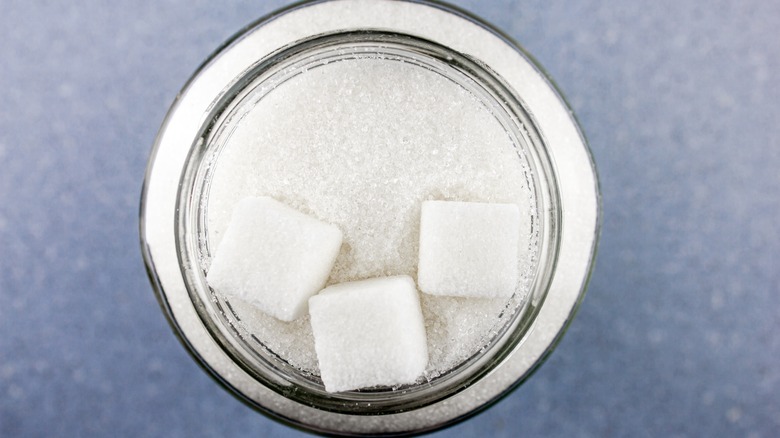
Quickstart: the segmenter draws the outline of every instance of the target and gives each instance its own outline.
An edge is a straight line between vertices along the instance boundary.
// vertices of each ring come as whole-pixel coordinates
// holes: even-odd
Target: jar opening
[[[294,44],[262,60],[238,78],[212,103],[198,140],[191,149],[180,183],[176,222],[177,247],[185,283],[201,321],[221,347],[241,368],[267,387],[292,400],[327,411],[352,414],[392,414],[422,407],[449,397],[486,375],[523,341],[545,298],[558,248],[557,189],[543,141],[522,102],[495,71],[448,48],[410,35],[378,31],[361,31],[320,35]],[[297,183],[282,177],[286,169],[273,169],[273,152],[248,144],[246,138],[275,139],[273,129],[290,129],[282,118],[315,112],[327,121],[328,113],[340,114],[332,107],[333,101],[295,101],[301,110],[274,116],[272,111],[291,99],[302,99],[302,89],[333,85],[353,69],[373,69],[377,79],[382,71],[401,81],[413,73],[429,103],[449,96],[428,94],[429,84],[462,96],[468,107],[480,112],[494,131],[485,130],[511,147],[511,159],[501,162],[497,181],[511,175],[506,191],[490,192],[469,189],[470,179],[463,179],[462,184],[414,195],[421,199],[472,197],[475,201],[496,199],[518,203],[526,214],[521,249],[522,276],[516,292],[510,299],[481,305],[496,317],[483,332],[474,335],[476,342],[470,352],[443,369],[434,370],[414,384],[335,393],[326,393],[310,356],[293,360],[280,341],[273,343],[274,325],[290,332],[289,324],[266,320],[261,327],[251,321],[256,316],[249,305],[211,289],[204,278],[233,202],[255,190],[265,190],[317,215],[328,215],[328,208],[309,205],[306,196],[279,187]],[[347,254],[342,271],[330,281],[357,279],[369,272],[382,273],[380,268],[353,269],[355,254]],[[398,256],[387,274],[414,274],[401,260],[414,253],[416,234],[407,232],[406,257]],[[288,179],[309,178],[298,183],[312,193],[321,193],[325,182],[304,174],[290,174]],[[378,147],[373,166],[392,163],[397,151]],[[403,151],[434,153],[446,153],[446,143],[438,149],[416,143]],[[243,180],[262,181],[255,189],[244,183],[236,190],[235,174],[252,174]],[[246,150],[265,163],[259,173],[240,151]],[[288,345],[310,341],[295,334],[283,339]],[[385,84],[391,91],[377,91],[392,100],[392,91],[403,84]],[[322,151],[313,148],[297,155],[303,160]],[[344,162],[342,176],[362,164]],[[449,303],[428,302],[430,314]],[[413,178],[407,167],[398,171],[398,178]],[[459,142],[448,137],[446,129],[437,131],[446,141]],[[354,117],[345,116],[335,122],[354,123]],[[401,131],[396,139],[403,145],[405,137]],[[311,166],[324,165],[318,156]],[[474,149],[487,146],[474,142]],[[475,175],[490,176],[472,169]],[[448,117],[449,112],[432,117]]]

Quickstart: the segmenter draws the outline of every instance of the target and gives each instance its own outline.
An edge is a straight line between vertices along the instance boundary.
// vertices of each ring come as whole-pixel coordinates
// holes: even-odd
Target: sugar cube
[[[422,292],[434,295],[469,297],[509,297],[515,292],[518,282],[519,208],[514,204],[483,203],[444,201],[424,201],[421,208],[418,274],[418,284]]]
[[[343,283],[330,286],[308,300],[317,357],[319,362],[322,380],[328,392],[336,392],[376,386],[389,386],[412,383],[423,373],[428,362],[428,354],[424,322],[418,293],[412,277],[403,275]]]
[[[235,206],[231,219],[214,257],[207,275],[209,286],[227,295],[236,296],[253,304],[265,313],[284,321],[292,321],[305,313],[308,299],[323,287],[330,273],[342,243],[342,234],[338,227],[303,214],[269,197],[244,198]]]

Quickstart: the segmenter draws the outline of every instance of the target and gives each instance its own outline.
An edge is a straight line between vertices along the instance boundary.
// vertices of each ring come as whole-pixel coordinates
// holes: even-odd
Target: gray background
[[[777,264],[780,168],[780,45],[780,3],[762,0],[725,2],[711,1],[496,1],[461,1],[455,3],[484,17],[516,38],[546,67],[571,102],[588,137],[601,175],[604,216],[600,251],[588,295],[573,326],[548,362],[523,386],[483,414],[443,432],[439,436],[725,436],[770,437],[780,435],[780,277]],[[0,16],[0,344],[0,436],[295,436],[301,433],[270,421],[233,398],[196,365],[175,338],[153,296],[140,256],[137,228],[138,201],[147,157],[160,122],[179,89],[204,58],[231,34],[284,2],[87,2],[7,1]]]

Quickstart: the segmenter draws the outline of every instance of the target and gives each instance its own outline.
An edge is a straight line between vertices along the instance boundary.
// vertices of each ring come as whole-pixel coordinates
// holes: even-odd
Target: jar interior
[[[382,414],[399,412],[431,404],[458,391],[486,374],[522,341],[544,299],[556,249],[555,186],[542,141],[518,97],[488,68],[447,48],[408,35],[366,31],[324,35],[294,44],[257,63],[215,100],[182,175],[177,222],[177,244],[187,289],[205,326],[231,358],[258,381],[293,400],[333,412]],[[520,276],[515,293],[508,299],[466,299],[421,295],[431,360],[425,374],[413,384],[334,393],[326,392],[319,377],[308,316],[290,323],[278,321],[240,300],[210,288],[204,278],[236,202],[246,196],[271,196],[299,210],[341,227],[346,239],[327,285],[377,276],[406,274],[415,278],[420,203],[428,199],[515,203],[522,213],[518,259]]]

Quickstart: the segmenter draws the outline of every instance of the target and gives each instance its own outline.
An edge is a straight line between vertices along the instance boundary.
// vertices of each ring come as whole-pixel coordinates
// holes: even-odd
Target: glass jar
[[[228,390],[258,410],[284,422],[314,431],[335,434],[406,434],[434,430],[469,417],[510,391],[531,374],[553,349],[570,322],[583,295],[593,261],[599,229],[599,196],[596,174],[587,145],[566,104],[539,67],[510,39],[478,19],[437,1],[312,1],[279,11],[256,22],[229,41],[200,68],[177,97],[157,137],[146,176],[141,205],[141,236],[143,253],[152,283],[168,319],[187,349]],[[402,70],[400,78],[419,72],[424,78],[466,94],[473,107],[490,115],[490,122],[514,151],[511,164],[518,170],[516,200],[527,218],[523,286],[503,307],[482,347],[447,369],[408,385],[332,393],[326,392],[317,373],[290,362],[252,326],[250,308],[209,288],[205,278],[228,206],[249,189],[224,183],[224,174],[255,171],[240,168],[244,157],[223,153],[249,124],[280,126],[270,115],[302,85],[316,88],[327,71],[358,64]],[[316,102],[297,102],[284,118],[332,111]],[[422,104],[423,118],[447,117]],[[283,129],[314,129],[310,126],[297,125]]]

